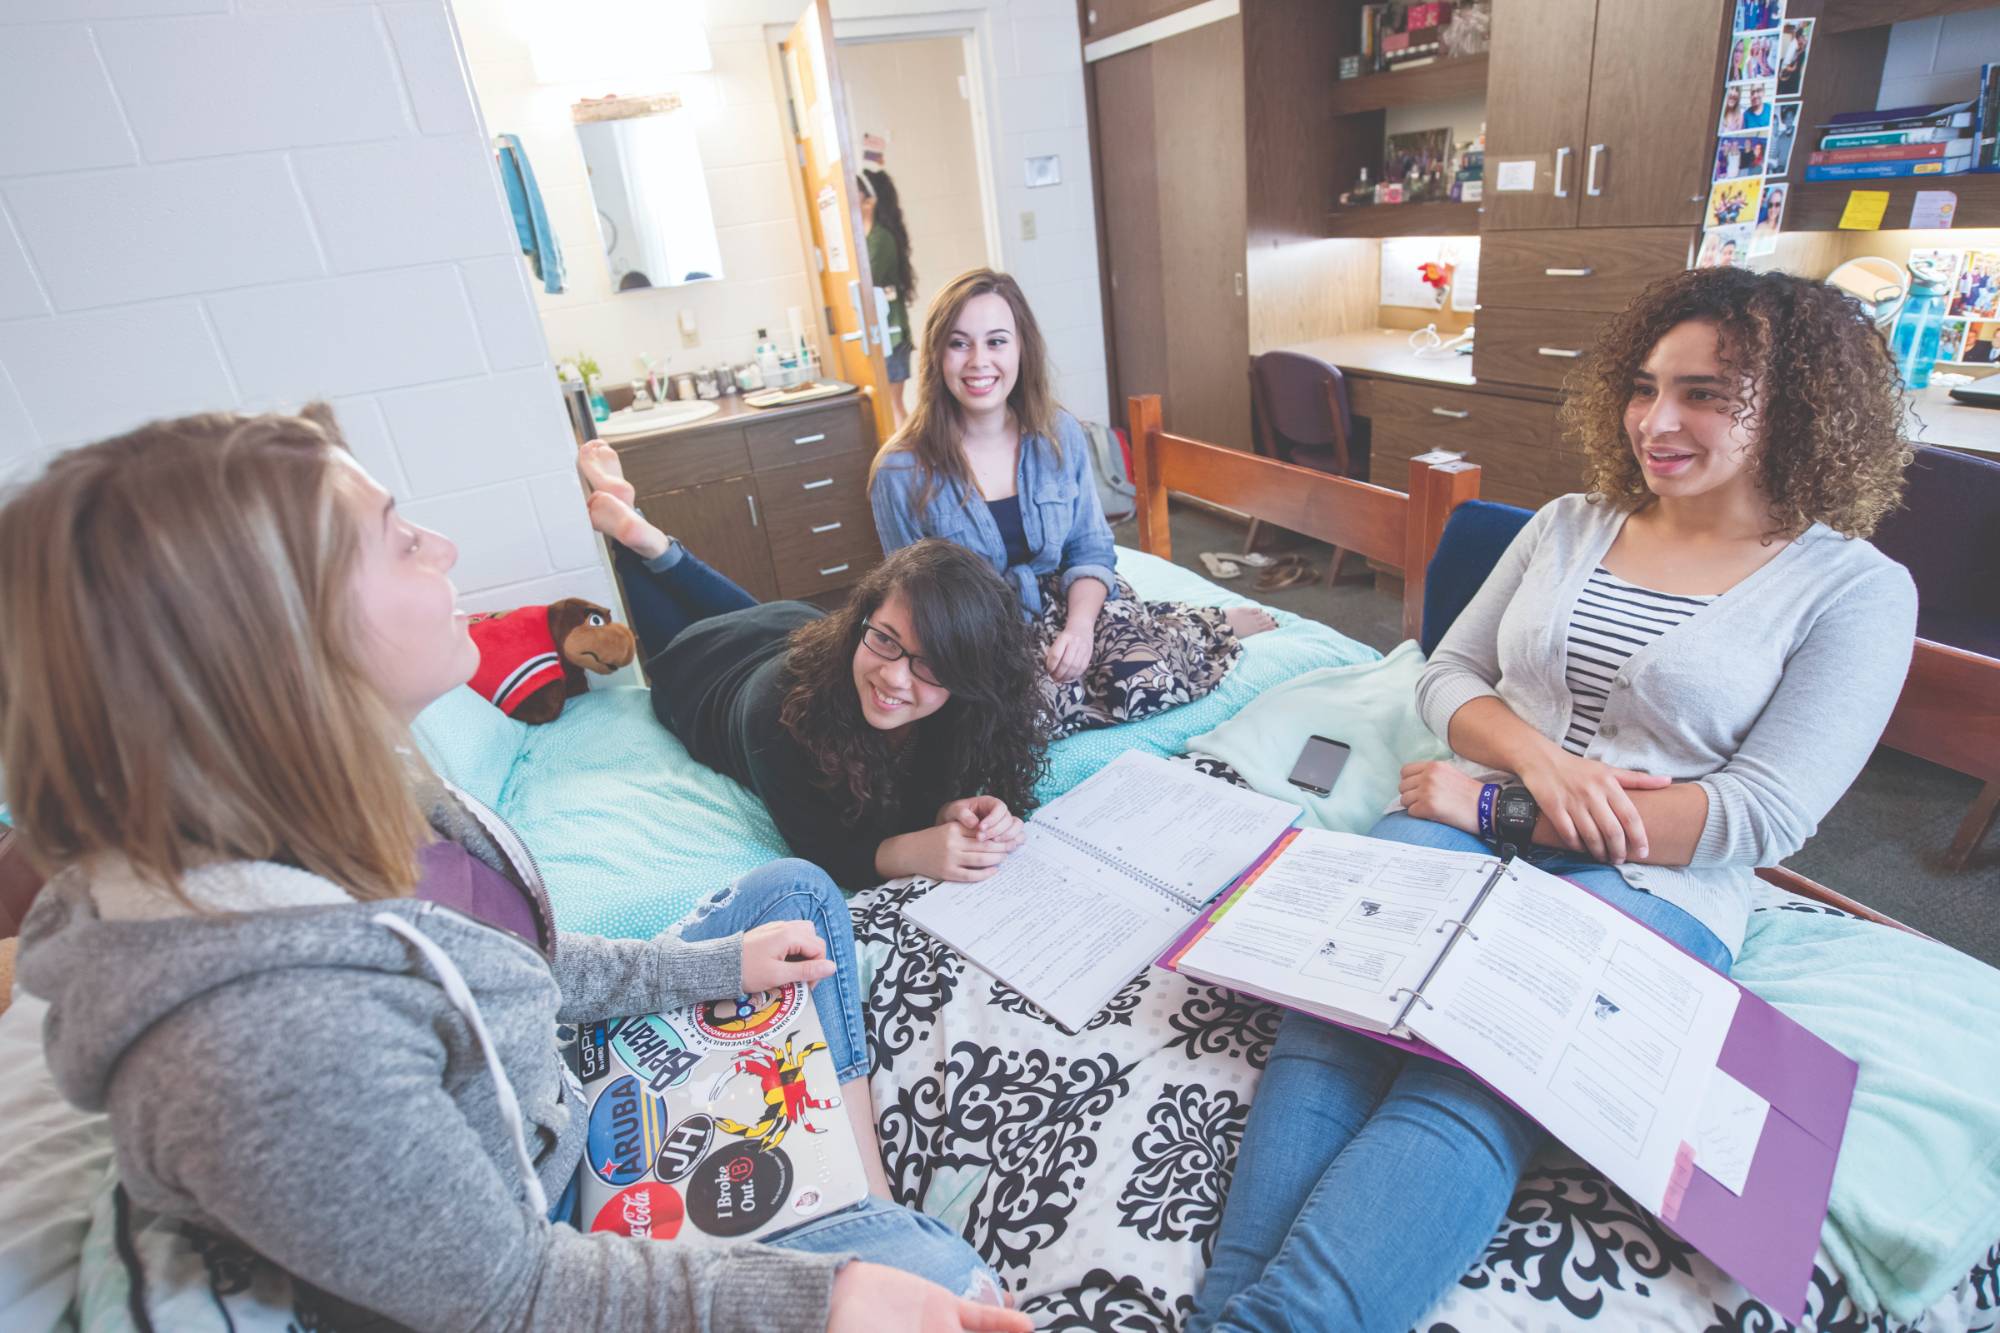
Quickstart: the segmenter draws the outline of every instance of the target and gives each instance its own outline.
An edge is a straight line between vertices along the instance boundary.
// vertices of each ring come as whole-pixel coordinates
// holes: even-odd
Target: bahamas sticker
[[[615,1021],[605,1027],[612,1051],[656,1092],[680,1084],[700,1061],[700,1056],[688,1050],[686,1041],[667,1019],[657,1014]]]
[[[647,1092],[637,1077],[628,1073],[610,1081],[599,1093],[588,1115],[587,1152],[592,1171],[607,1184],[623,1187],[640,1181],[660,1152],[666,1136],[668,1116],[664,1100]]]
[[[798,1011],[805,987],[795,983],[775,990],[699,1004],[694,1011],[695,1025],[703,1037],[721,1048],[733,1048],[751,1044],[762,1034],[781,1025]]]
[[[591,1231],[608,1231],[643,1239],[670,1240],[676,1237],[686,1217],[686,1206],[679,1191],[670,1185],[658,1182],[643,1182],[622,1190],[603,1205],[591,1226]]]
[[[720,1150],[702,1161],[687,1186],[687,1211],[692,1224],[709,1234],[725,1238],[745,1236],[778,1214],[792,1186],[794,1169],[783,1149],[764,1149],[738,1142]]]
[[[715,1132],[715,1123],[709,1115],[697,1113],[688,1115],[671,1128],[658,1152],[654,1165],[656,1175],[663,1181],[677,1182],[692,1173],[712,1143]]]

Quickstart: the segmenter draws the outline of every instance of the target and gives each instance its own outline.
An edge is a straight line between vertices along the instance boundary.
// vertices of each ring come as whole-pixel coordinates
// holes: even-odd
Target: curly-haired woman
[[[1726,971],[1743,936],[1752,870],[1795,853],[1861,769],[1892,710],[1911,657],[1917,599],[1909,575],[1863,540],[1897,501],[1907,460],[1896,371],[1880,338],[1839,291],[1783,274],[1705,268],[1658,282],[1606,329],[1563,409],[1592,493],[1560,497],[1533,516],[1440,644],[1418,684],[1418,708],[1459,759],[1405,768],[1401,811],[1384,817],[1374,836],[1434,847],[1484,849],[1481,811],[1494,784],[1524,785],[1540,811],[1530,857]],[[1543,1132],[1465,1073],[1295,1014],[1285,1019],[1251,1111],[1213,1264],[1189,1328],[1407,1330],[1482,1252]]]
[[[593,525],[611,539],[659,719],[699,761],[744,783],[762,800],[793,853],[820,866],[843,888],[854,891],[903,874],[971,882],[986,878],[1020,842],[1047,746],[1033,645],[1006,585],[976,556],[941,540],[896,552],[862,579],[842,609],[830,615],[802,601],[760,603],[643,517],[611,447],[594,441],[580,455]]]

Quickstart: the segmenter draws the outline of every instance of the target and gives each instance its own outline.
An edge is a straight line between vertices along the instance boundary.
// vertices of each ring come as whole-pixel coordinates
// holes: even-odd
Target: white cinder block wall
[[[1878,100],[1877,109],[1972,99],[1978,95],[1980,65],[2000,60],[2000,8],[1989,8],[1901,22],[1892,27]]]
[[[604,601],[611,593],[583,514],[567,426],[483,131],[443,0],[305,5],[269,0],[23,0],[0,9],[0,466],[17,475],[52,453],[165,415],[232,407],[253,410],[331,399],[359,456],[417,521],[449,534],[462,548],[456,577],[469,607],[500,607],[577,594]]]

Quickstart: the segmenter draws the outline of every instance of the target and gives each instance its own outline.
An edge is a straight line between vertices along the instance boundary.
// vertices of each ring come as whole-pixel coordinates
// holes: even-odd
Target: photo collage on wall
[[[1945,278],[1950,295],[1940,337],[1937,364],[1968,364],[1988,366],[2000,363],[2000,251],[1932,248],[1911,251],[1910,265],[1927,267]]]
[[[1727,56],[1725,86],[1697,267],[1728,266],[1775,250],[1790,188],[1785,178],[1799,131],[1803,78],[1817,20],[1813,18],[1785,19],[1785,0],[1734,0],[1734,23]]]

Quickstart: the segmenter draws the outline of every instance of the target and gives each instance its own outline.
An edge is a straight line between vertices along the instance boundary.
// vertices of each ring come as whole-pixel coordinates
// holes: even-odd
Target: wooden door
[[[648,518],[760,601],[772,600],[780,595],[769,552],[767,520],[759,503],[754,480],[748,475],[675,490],[640,496],[638,503]]]
[[[1598,0],[1519,0],[1494,6],[1486,107],[1487,139],[1481,230],[1576,226],[1582,185],[1592,44],[1597,25]],[[1531,190],[1501,189],[1517,173],[1531,175]]]
[[[780,46],[796,153],[816,259],[825,325],[833,342],[833,363],[826,368],[870,394],[878,439],[887,440],[894,429],[886,364],[887,311],[875,296],[853,178],[859,167],[846,117],[846,101],[839,78],[827,0],[814,0]]]
[[[1584,226],[1631,226],[1698,225],[1706,207],[1723,68],[1723,44],[1730,27],[1731,7],[1711,0],[1598,0],[1597,41],[1592,63],[1578,223]]]
[[[1241,17],[1230,17],[1091,64],[1097,107],[1098,157],[1109,273],[1111,336],[1117,375],[1115,402],[1146,392],[1162,394],[1167,426],[1175,432],[1247,449],[1251,441],[1249,416],[1243,43]]]

